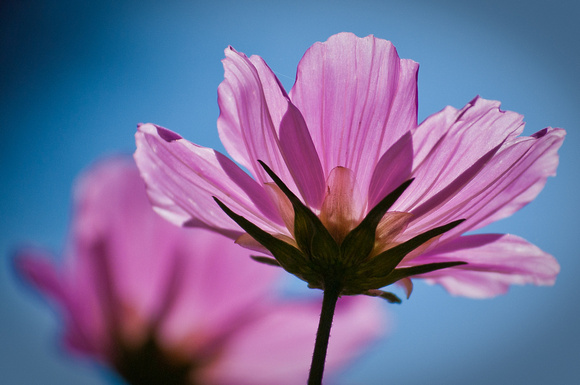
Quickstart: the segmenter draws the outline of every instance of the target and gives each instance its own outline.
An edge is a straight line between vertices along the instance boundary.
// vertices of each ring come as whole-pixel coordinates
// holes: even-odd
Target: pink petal
[[[557,151],[562,142],[565,132],[559,129],[544,130],[539,134],[529,137],[517,137],[523,126],[520,115],[499,110],[499,103],[476,98],[457,118],[451,107],[429,118],[417,130],[417,157],[414,182],[394,205],[394,209],[411,211],[416,217],[409,229],[409,233],[418,232],[463,218],[468,220],[445,235],[441,239],[449,239],[463,232],[474,229],[511,214],[532,200],[539,193],[549,175],[554,175],[558,160]],[[428,136],[437,134],[438,130],[442,133],[436,142],[422,136],[429,132]],[[450,123],[451,127],[444,126]]]
[[[349,169],[342,167],[335,167],[331,172],[328,178],[327,185],[327,192],[320,213],[320,220],[325,226],[336,241],[340,243],[349,232],[361,222],[363,215],[363,208],[361,195],[359,191],[355,174]]]
[[[488,224],[511,215],[533,200],[543,188],[549,176],[555,176],[559,158],[557,151],[562,144],[565,136],[565,130],[549,128],[526,138],[517,138],[498,154],[482,172],[485,176],[490,175],[497,175],[496,179],[491,182],[482,177],[467,186],[473,198],[472,207],[466,206],[457,214],[470,219],[468,230],[480,228]],[[506,165],[512,162],[513,166],[506,170]]]
[[[289,199],[279,187],[273,182],[265,183],[265,187],[271,198],[275,203],[279,213],[288,231],[292,235],[294,235],[294,224],[295,214],[293,206]]]
[[[175,227],[167,223],[153,212],[145,191],[145,185],[131,159],[113,159],[98,164],[85,173],[77,184],[74,192],[75,214],[72,225],[75,248],[70,263],[75,268],[87,270],[81,273],[94,276],[98,269],[106,269],[102,273],[112,280],[112,294],[127,300],[151,301],[159,284],[159,279],[168,268],[168,264],[164,261],[173,251],[170,245],[176,237]],[[149,309],[153,304],[142,305]],[[155,240],[164,238],[165,242],[159,242]],[[105,258],[105,266],[99,266]],[[98,286],[102,288],[104,281]],[[80,266],[87,263],[88,267]]]
[[[102,357],[105,353],[106,341],[98,342],[90,332],[91,326],[82,323],[83,316],[77,312],[78,308],[76,294],[83,294],[83,288],[77,288],[76,292],[71,290],[70,279],[57,271],[54,265],[51,261],[53,258],[45,253],[37,250],[28,249],[19,251],[14,261],[17,270],[25,280],[32,285],[43,295],[56,304],[63,313],[64,321],[66,325],[64,338],[67,346],[78,353],[98,355]],[[99,333],[99,337],[104,336]]]
[[[240,164],[250,170],[263,182],[268,179],[266,173],[255,160],[262,160],[281,177],[288,177],[288,172],[280,153],[277,135],[270,113],[263,86],[258,72],[253,63],[242,53],[239,53],[229,46],[225,51],[226,58],[222,61],[225,73],[224,80],[218,88],[218,103],[220,107],[220,115],[218,119],[218,130],[223,144],[230,155]],[[273,113],[279,113],[276,108],[281,110],[284,96],[275,78],[266,80],[269,86],[274,86],[279,90],[268,89]]]
[[[427,253],[416,258],[412,261],[413,265],[438,262],[459,261],[467,262],[467,265],[444,269],[420,276],[429,282],[441,284],[450,294],[478,298],[484,298],[506,293],[512,284],[518,284],[553,285],[560,268],[555,258],[523,239],[513,235],[491,234],[478,234],[476,235],[462,236],[437,247]]]
[[[327,176],[336,165],[354,170],[365,196],[375,166],[381,155],[407,131],[416,126],[417,112],[417,99],[416,80],[418,65],[412,61],[399,59],[396,50],[390,42],[372,37],[359,38],[350,33],[340,33],[329,38],[327,42],[314,44],[305,54],[298,67],[296,83],[290,93],[290,98],[303,114]]]
[[[250,59],[228,47],[224,61],[225,79],[218,88],[218,101],[221,113],[218,119],[218,129],[224,146],[234,159],[247,168],[263,183],[270,180],[256,160],[263,160],[295,193],[297,188],[307,203],[319,207],[324,189],[324,178],[317,154],[301,114],[290,102],[279,81],[260,57],[254,56]],[[302,167],[306,161],[311,167]]]
[[[468,220],[445,235],[444,238],[450,238],[463,232],[473,230],[510,215],[534,199],[545,185],[547,177],[555,174],[558,162],[557,150],[561,145],[566,131],[559,129],[554,129],[545,132],[544,136],[521,137],[507,143],[463,189],[452,197],[446,204],[428,215],[422,221],[418,221],[417,226],[425,226],[428,220],[434,226],[460,218],[467,218]]]
[[[319,303],[308,306],[300,306],[294,303],[278,306],[272,306],[262,318],[235,334],[223,353],[222,360],[207,372],[207,377],[218,383],[253,384],[295,384],[306,383],[314,342],[320,309]],[[380,303],[372,298],[359,297],[339,299],[329,346],[325,377],[331,378],[332,373],[344,369],[344,365],[373,340],[384,333],[384,321]]]
[[[148,194],[157,212],[176,224],[210,228],[234,238],[244,233],[219,207],[213,200],[212,196],[216,196],[237,213],[243,216],[266,231],[282,232],[283,225],[277,210],[270,200],[264,188],[226,157],[216,151],[193,144],[183,139],[178,139],[167,141],[161,133],[171,131],[149,124],[139,125],[139,130],[136,134],[137,149],[135,159],[148,188]]]
[[[252,321],[255,316],[263,310],[262,302],[267,303],[273,296],[272,292],[274,281],[283,273],[281,269],[263,265],[251,260],[249,251],[237,245],[232,241],[218,234],[201,229],[188,229],[183,232],[181,242],[175,246],[175,254],[184,256],[179,273],[174,278],[178,281],[173,293],[173,301],[162,323],[160,332],[164,344],[169,347],[182,345],[188,354],[200,353],[226,338],[240,325]]]
[[[370,182],[368,194],[368,209],[370,210],[375,206],[387,195],[398,187],[404,182],[410,178],[412,168],[413,156],[413,145],[411,133],[407,132],[394,144],[387,150],[379,160],[373,172]]]
[[[396,284],[404,289],[406,296],[407,299],[409,299],[411,294],[413,290],[413,283],[411,279],[409,278],[405,278],[396,282]]]
[[[130,160],[113,159],[99,164],[86,173],[79,182],[75,191],[75,209],[72,257],[69,264],[71,279],[76,280],[76,287],[86,287],[84,296],[89,297],[92,292],[96,303],[86,310],[88,318],[102,318],[106,328],[121,328],[125,339],[140,340],[166,303],[165,296],[179,263],[174,255],[175,247],[181,236],[178,228],[164,220],[154,213],[145,191],[145,186],[134,163]],[[92,314],[91,308],[98,308],[99,315]],[[86,300],[79,295],[81,302]]]
[[[116,158],[96,165],[80,179],[74,192],[74,217],[66,267],[66,276],[70,283],[69,291],[75,306],[68,310],[75,318],[76,327],[83,329],[92,346],[97,346],[106,342],[112,343],[110,336],[113,329],[121,333],[126,340],[136,341],[143,338],[154,314],[158,312],[164,301],[162,288],[167,285],[168,275],[172,268],[171,255],[176,229],[153,212],[144,189],[144,184],[133,162],[128,159]],[[157,240],[164,239],[164,243]]]
[[[246,249],[266,254],[270,254],[269,250],[257,241],[251,236],[247,233],[244,233],[235,240],[235,243]]]
[[[315,209],[319,209],[323,199],[324,194],[325,180],[320,161],[317,153],[303,118],[300,113],[293,105],[289,104],[287,113],[283,117],[280,123],[280,142],[282,151],[290,171],[299,191],[307,205]]]
[[[19,251],[15,258],[14,263],[17,270],[22,277],[50,299],[57,302],[60,305],[66,307],[68,300],[66,290],[63,286],[63,282],[51,261],[52,257],[43,252],[30,249]]]
[[[448,186],[459,176],[480,160],[499,146],[510,136],[515,136],[523,130],[523,124],[521,115],[511,112],[504,112],[499,109],[499,102],[476,98],[460,111],[450,107],[429,117],[416,128],[413,133],[413,143],[415,154],[413,165],[413,174],[415,180],[395,205],[395,209],[402,211],[410,211],[425,202]],[[399,210],[403,206],[408,210]]]
[[[481,98],[478,96],[469,102],[466,106],[459,110],[449,106],[441,111],[430,116],[413,131],[413,141],[415,153],[414,170],[429,157],[439,155],[435,153],[444,149],[456,149],[446,156],[457,159],[464,155],[472,162],[491,149],[504,142],[505,138],[518,136],[522,132],[524,125],[522,116],[514,112],[500,110],[500,102]],[[469,147],[475,144],[481,147]]]
[[[396,242],[398,237],[402,234],[414,216],[411,213],[391,211],[386,213],[381,219],[376,229],[375,240],[375,247],[372,254],[376,255],[394,246],[401,242]]]
[[[271,70],[259,56],[253,56],[249,59],[255,66],[263,83],[266,100],[270,110],[270,115],[279,138],[280,149],[290,173],[301,195],[309,206],[317,209],[321,206],[325,185],[325,179],[317,152],[303,117],[298,109],[292,104],[278,80]],[[287,178],[282,181],[289,180],[287,185],[292,186],[292,181]],[[305,163],[309,167],[304,167]]]

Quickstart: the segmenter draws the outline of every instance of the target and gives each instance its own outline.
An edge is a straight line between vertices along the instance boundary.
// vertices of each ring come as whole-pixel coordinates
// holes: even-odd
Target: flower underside
[[[290,230],[294,238],[287,241],[265,231],[231,210],[216,197],[213,197],[223,211],[255,240],[269,251],[275,259],[262,256],[253,257],[256,261],[281,267],[308,283],[309,287],[323,289],[330,284],[342,286],[341,295],[362,294],[381,297],[391,302],[402,302],[396,295],[378,289],[414,275],[422,274],[467,263],[460,261],[427,264],[409,267],[397,268],[406,256],[431,240],[452,229],[465,220],[461,219],[429,230],[401,243],[390,243],[392,237],[402,231],[409,213],[386,213],[414,180],[407,180],[385,197],[357,224],[341,215],[340,209],[332,210],[323,206],[319,217],[298,198],[267,165],[259,161],[262,166],[291,205],[293,212],[293,221],[284,219],[287,226],[292,222]]]

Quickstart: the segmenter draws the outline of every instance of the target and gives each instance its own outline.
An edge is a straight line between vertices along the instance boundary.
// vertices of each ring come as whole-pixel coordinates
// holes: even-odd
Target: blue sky
[[[411,299],[398,306],[384,304],[390,314],[393,330],[390,337],[375,344],[369,353],[333,381],[339,384],[570,384],[580,382],[577,365],[580,360],[580,310],[577,301],[580,254],[578,244],[580,211],[576,192],[580,187],[578,130],[580,35],[580,5],[572,1],[377,1],[212,1],[170,1],[163,4],[151,1],[68,1],[1,2],[0,9],[0,122],[0,218],[0,372],[6,384],[106,384],[108,376],[89,363],[71,359],[58,348],[59,323],[56,314],[15,276],[9,260],[17,246],[29,241],[60,253],[69,222],[71,185],[80,171],[106,154],[133,153],[136,123],[154,122],[174,130],[193,142],[223,150],[216,131],[217,87],[223,77],[222,60],[224,47],[231,45],[241,52],[261,55],[288,89],[292,86],[297,63],[308,46],[343,30],[362,36],[370,34],[393,41],[401,57],[419,61],[419,120],[449,105],[460,108],[477,95],[502,101],[502,107],[525,115],[527,135],[549,125],[568,130],[557,178],[551,178],[537,200],[511,217],[486,228],[486,232],[509,232],[520,235],[556,256],[563,268],[555,287],[515,287],[506,295],[490,300],[473,300],[449,296],[443,289],[418,283]]]

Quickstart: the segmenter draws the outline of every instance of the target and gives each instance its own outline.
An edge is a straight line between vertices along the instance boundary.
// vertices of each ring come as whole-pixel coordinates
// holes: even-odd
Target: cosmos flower
[[[16,258],[17,267],[21,274],[61,310],[65,322],[64,343],[70,351],[89,357],[115,370],[131,384],[292,384],[305,382],[311,348],[311,338],[316,328],[320,304],[312,300],[283,300],[275,294],[280,271],[252,262],[248,252],[216,233],[201,229],[182,229],[166,221],[153,212],[147,198],[144,185],[134,164],[126,159],[113,159],[99,164],[83,176],[75,191],[75,214],[62,268],[58,268],[45,252],[32,249],[22,251]],[[331,343],[329,357],[330,370],[339,370],[371,341],[385,331],[383,314],[371,299],[346,302],[339,305],[335,325],[341,332]]]
[[[463,235],[514,213],[535,198],[558,165],[558,151],[566,131],[547,127],[530,136],[521,136],[525,124],[518,113],[500,110],[500,103],[476,97],[460,110],[449,106],[417,125],[417,63],[399,57],[392,43],[370,36],[361,39],[350,33],[340,33],[310,47],[298,65],[296,81],[289,94],[260,56],[249,57],[229,47],[225,50],[225,78],[218,89],[220,139],[234,161],[214,150],[196,145],[167,129],[150,123],[138,126],[136,159],[156,211],[179,226],[210,228],[234,239],[241,245],[271,254],[274,258],[262,257],[261,261],[280,266],[309,283],[310,287],[325,289],[326,281],[337,281],[343,294],[378,295],[395,302],[399,298],[378,289],[393,283],[403,286],[408,296],[412,289],[412,277],[443,285],[451,294],[473,297],[490,297],[506,292],[511,284],[552,285],[560,267],[554,258],[520,237],[500,234]]]

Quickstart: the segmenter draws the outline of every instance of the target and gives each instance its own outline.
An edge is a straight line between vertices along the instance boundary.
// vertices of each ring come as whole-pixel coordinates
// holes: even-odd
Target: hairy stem
[[[330,281],[325,284],[321,314],[318,328],[312,361],[308,383],[308,385],[320,385],[322,381],[330,333],[336,305],[340,293],[342,289],[341,285],[337,282]]]

